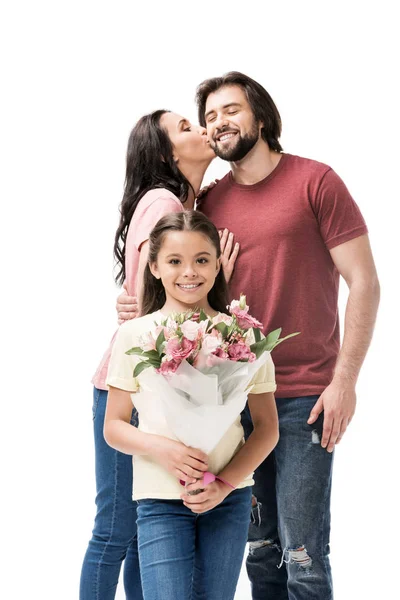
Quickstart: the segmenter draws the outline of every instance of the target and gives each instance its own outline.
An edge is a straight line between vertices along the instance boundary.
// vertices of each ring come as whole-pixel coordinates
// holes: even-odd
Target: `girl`
[[[107,383],[110,387],[104,430],[105,439],[112,447],[123,453],[134,455],[135,472],[134,499],[138,501],[138,544],[143,595],[146,600],[226,600],[233,599],[241,567],[250,519],[252,472],[274,448],[278,439],[278,423],[274,398],[275,384],[272,360],[258,371],[252,382],[248,401],[254,426],[253,432],[244,445],[240,415],[209,456],[176,440],[172,432],[154,414],[154,419],[142,421],[139,414],[139,428],[131,427],[130,420],[135,393],[140,393],[140,377],[133,379],[133,371],[138,358],[124,353],[133,346],[140,345],[140,337],[152,329],[153,323],[172,313],[201,308],[211,317],[227,310],[227,287],[221,267],[220,236],[213,224],[200,212],[188,211],[164,216],[150,234],[148,258],[144,276],[142,308],[143,316],[122,325],[117,335],[108,372]],[[228,484],[218,480],[205,486],[198,481],[206,470],[217,474]],[[201,488],[205,490],[195,495],[188,494]],[[187,486],[184,492],[179,480],[185,481]]]
[[[140,288],[147,259],[149,233],[160,218],[166,214],[192,208],[206,169],[215,156],[208,143],[204,128],[194,126],[179,115],[162,109],[141,118],[130,134],[127,153],[125,186],[121,209],[121,216],[115,239],[114,253],[120,268],[116,278],[118,283],[126,282],[126,288],[131,295],[140,294]],[[93,415],[96,465],[97,511],[93,533],[83,562],[80,586],[80,600],[114,600],[122,562],[125,558],[124,585],[127,600],[138,600],[142,599],[137,551],[136,528],[136,507],[132,500],[132,462],[129,457],[111,449],[104,441],[103,432],[107,393],[105,381],[111,350],[111,344],[101,362],[93,379],[94,387]],[[227,245],[222,258],[228,278],[232,271],[238,248],[231,253],[231,246]],[[136,412],[131,410],[131,423],[136,424]]]

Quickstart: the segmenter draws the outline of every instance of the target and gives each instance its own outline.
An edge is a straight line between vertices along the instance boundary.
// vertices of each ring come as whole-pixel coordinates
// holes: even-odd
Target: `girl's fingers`
[[[186,488],[187,491],[190,492],[200,489],[204,490],[204,483],[202,478],[200,478],[193,483],[187,485]]]
[[[175,475],[178,479],[183,481],[186,483],[191,484],[196,482],[197,480],[196,478],[191,476],[187,474],[181,470],[177,468],[175,471]]]
[[[193,468],[190,464],[185,463],[184,466],[184,467],[186,474],[197,479],[202,478],[203,474],[204,471]]]
[[[190,496],[191,495],[184,494],[183,493],[182,498],[185,504],[190,505],[190,507],[194,506],[195,505],[203,505],[204,503],[209,501],[209,494],[207,490],[204,491],[198,494]]]
[[[208,459],[208,455],[201,451],[193,448],[189,448],[189,457],[191,460],[191,465],[195,464],[196,467],[202,469],[202,470],[207,470]],[[203,469],[203,467],[207,468]]]

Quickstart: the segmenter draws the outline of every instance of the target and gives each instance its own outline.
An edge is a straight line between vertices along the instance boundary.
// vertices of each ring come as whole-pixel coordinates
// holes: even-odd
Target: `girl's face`
[[[186,119],[175,113],[167,112],[162,115],[160,122],[161,126],[166,130],[173,147],[174,158],[178,164],[189,164],[204,163],[209,164],[214,157],[215,159],[215,154],[208,141],[206,129],[202,127],[193,125]]]
[[[162,281],[166,294],[166,303],[163,309],[170,312],[182,312],[196,307],[202,308],[209,313],[215,313],[209,305],[207,296],[213,286],[220,267],[220,259],[217,259],[216,249],[209,238],[199,232],[185,231],[170,231],[165,236],[160,250],[157,257],[157,262],[150,264],[150,270],[154,276]]]

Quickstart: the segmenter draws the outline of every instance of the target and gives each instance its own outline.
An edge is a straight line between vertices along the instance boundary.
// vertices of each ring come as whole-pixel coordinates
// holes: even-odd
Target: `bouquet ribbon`
[[[203,481],[204,485],[207,485],[217,480],[221,481],[223,483],[234,490],[235,490],[235,487],[230,484],[229,482],[222,478],[213,474],[213,473],[206,471],[203,475]],[[182,480],[180,480],[180,484],[185,487],[185,482]]]

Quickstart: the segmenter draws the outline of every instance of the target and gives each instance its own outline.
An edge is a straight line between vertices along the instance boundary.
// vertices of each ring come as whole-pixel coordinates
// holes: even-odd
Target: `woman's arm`
[[[230,462],[218,475],[235,487],[241,483],[246,477],[256,469],[271,452],[277,444],[279,438],[278,419],[274,393],[264,393],[262,394],[249,394],[248,402],[253,424],[253,431],[246,442],[235,455]],[[194,512],[201,513],[211,509],[221,502],[232,490],[225,484],[217,480],[205,487],[203,492],[193,496],[186,494],[182,495],[183,503]],[[198,488],[201,482],[187,486],[188,491]]]
[[[145,433],[130,424],[131,415],[133,407],[130,392],[110,386],[108,397],[104,428],[104,437],[108,445],[125,454],[134,455],[148,455],[174,476],[186,482],[193,482],[202,477],[203,472],[207,471],[208,456],[199,450],[188,447],[181,443],[159,435]]]

